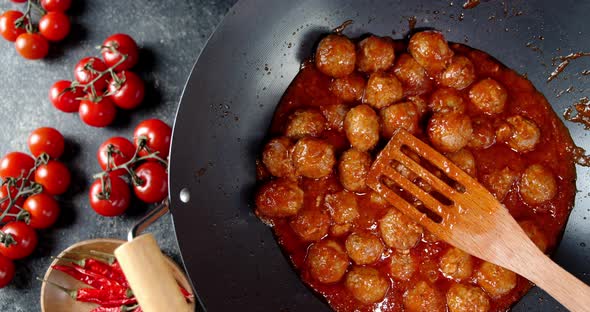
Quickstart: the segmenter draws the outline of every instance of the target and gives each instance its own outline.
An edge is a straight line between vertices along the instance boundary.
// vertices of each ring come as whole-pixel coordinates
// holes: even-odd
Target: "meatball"
[[[356,73],[354,73],[345,77],[335,79],[331,82],[330,87],[331,92],[341,99],[349,102],[356,101],[360,101],[364,93],[366,82],[364,77]]]
[[[493,172],[490,174],[483,177],[483,181],[487,189],[500,201],[502,201],[508,192],[519,177],[519,173],[507,167],[506,167],[501,170]]]
[[[435,113],[441,113],[456,112],[463,113],[465,110],[465,106],[464,101],[460,93],[454,89],[448,88],[440,88],[433,92],[430,99],[429,108]]]
[[[363,103],[368,104],[377,109],[380,109],[389,105],[402,99],[403,95],[403,90],[401,82],[394,76],[390,74],[382,72],[377,72],[370,75],[363,98]]]
[[[504,142],[512,149],[518,152],[523,153],[528,152],[533,150],[539,142],[541,134],[539,129],[533,121],[518,115],[506,118],[506,123],[501,124],[496,131],[496,137],[499,142]]]
[[[417,244],[421,237],[423,230],[421,226],[413,222],[400,212],[394,209],[390,209],[386,215],[379,220],[379,228],[383,242],[390,247],[402,250],[406,250],[411,248]]]
[[[475,79],[475,69],[473,64],[468,58],[464,56],[457,55],[452,57],[451,63],[442,74],[440,78],[440,82],[443,86],[450,87],[455,89],[460,90],[464,89],[471,85]]]
[[[412,276],[416,270],[417,264],[414,259],[411,255],[409,251],[399,251],[393,252],[390,257],[389,270],[391,277],[397,280],[405,281],[409,281]]]
[[[392,105],[380,110],[381,119],[383,124],[382,131],[384,137],[388,138],[392,137],[394,132],[399,128],[402,128],[411,133],[415,133],[418,129],[419,125],[419,117],[417,109],[414,103],[410,102],[405,102]]]
[[[439,266],[440,266],[440,270],[445,277],[459,281],[464,280],[470,277],[472,273],[473,260],[471,255],[455,247],[451,247],[440,259]]]
[[[370,73],[382,70],[386,70],[393,65],[394,57],[394,48],[390,38],[385,38],[374,36],[370,36],[358,43],[357,56],[357,66],[359,71],[363,72]]]
[[[286,177],[291,178],[295,177],[295,169],[292,161],[290,152],[293,144],[289,138],[285,137],[281,137],[270,140],[265,146],[262,155],[262,161],[268,170],[273,176],[280,177]]]
[[[363,192],[367,190],[366,177],[370,168],[372,161],[370,154],[366,152],[360,151],[354,148],[351,148],[342,154],[339,164],[338,169],[340,181],[341,183],[347,190],[357,192]]]
[[[362,303],[367,304],[375,303],[381,301],[385,296],[390,286],[390,283],[386,277],[382,275],[379,271],[371,267],[354,266],[351,271],[347,274],[345,282],[345,287],[352,293],[353,297]]]
[[[450,312],[486,312],[490,310],[490,305],[488,296],[480,288],[468,285],[458,284],[453,284],[449,289],[446,295],[447,304]]]
[[[344,121],[344,128],[347,138],[353,147],[361,151],[367,151],[373,148],[378,143],[379,137],[379,131],[380,127],[379,122],[379,118],[376,112],[370,107],[366,105],[358,105],[350,110],[347,114]]]
[[[517,275],[513,272],[504,268],[488,262],[481,263],[481,265],[476,274],[477,284],[481,287],[492,297],[496,298],[506,294],[512,290],[516,285],[517,279]]]
[[[445,70],[451,61],[453,53],[444,37],[440,32],[432,31],[425,31],[414,34],[410,39],[408,49],[413,58],[432,75],[439,73]]]
[[[443,296],[439,292],[424,281],[419,281],[404,293],[403,298],[403,305],[406,312],[445,312],[446,308]]]
[[[548,242],[543,231],[537,226],[533,220],[527,220],[525,221],[519,222],[519,224],[523,230],[527,235],[535,244],[541,251],[546,252],[547,250]]]
[[[416,96],[410,96],[409,95],[408,100],[415,104],[418,113],[419,119],[423,116],[428,112],[429,108],[428,109],[428,104],[424,96],[418,95]]]
[[[323,115],[326,120],[327,128],[328,130],[343,131],[344,127],[344,121],[345,117],[349,110],[348,106],[344,104],[333,104],[329,105],[323,106],[321,107]]]
[[[502,112],[503,111],[508,97],[507,92],[501,84],[490,78],[486,78],[473,85],[469,91],[469,98],[478,110],[487,115],[494,115]]]
[[[335,163],[336,162],[332,145],[322,140],[307,137],[299,140],[294,146],[292,152],[292,158],[297,173],[308,178],[321,178],[330,174]]]
[[[319,43],[316,51],[315,60],[316,67],[324,74],[336,78],[344,77],[350,75],[355,70],[356,56],[355,46],[350,39],[344,36],[335,34],[330,34],[322,39]]]
[[[304,193],[295,182],[285,179],[276,179],[268,182],[261,187],[256,194],[256,212],[260,215],[268,217],[286,217],[296,215],[303,205]]]
[[[519,183],[519,189],[522,199],[527,203],[533,205],[540,204],[549,201],[556,195],[557,189],[557,185],[554,176],[550,170],[539,164],[535,164],[530,166],[525,170]]]
[[[420,95],[428,92],[433,88],[433,84],[425,70],[410,54],[401,54],[394,68],[394,72],[397,78],[401,81],[405,95]]]
[[[334,194],[329,194],[325,196],[325,204],[335,224],[342,224],[351,223],[359,217],[358,206],[356,196],[352,193],[345,191],[341,191]]]
[[[495,143],[496,139],[495,131],[492,125],[488,120],[481,118],[472,118],[472,127],[473,129],[472,136],[467,145],[468,147],[476,149],[487,149]]]
[[[361,265],[373,263],[380,259],[384,249],[384,247],[379,237],[373,234],[365,232],[356,232],[349,235],[346,240],[345,243],[346,250],[349,256],[356,264]]]
[[[299,214],[289,223],[294,232],[304,241],[318,241],[328,234],[329,227],[331,222],[330,217],[325,213],[317,209],[304,209],[299,212]]]
[[[465,149],[462,149],[454,153],[446,154],[447,158],[468,174],[472,176],[472,177],[476,177],[476,168],[475,159],[473,155],[470,151]]]
[[[349,265],[349,260],[347,255],[339,244],[331,240],[326,240],[313,244],[309,247],[306,262],[312,277],[318,281],[325,284],[339,282],[346,272]]]
[[[320,111],[315,109],[308,109],[294,112],[290,117],[285,133],[285,135],[291,138],[298,139],[302,138],[306,136],[318,137],[325,130],[326,126],[326,120]]]
[[[456,152],[465,146],[471,138],[472,132],[471,120],[467,115],[455,112],[448,113],[435,113],[429,121],[427,129],[429,139],[435,148],[442,152]]]
[[[381,208],[389,206],[389,204],[385,198],[378,193],[374,191],[370,190],[369,198],[370,202],[371,203],[380,207]]]

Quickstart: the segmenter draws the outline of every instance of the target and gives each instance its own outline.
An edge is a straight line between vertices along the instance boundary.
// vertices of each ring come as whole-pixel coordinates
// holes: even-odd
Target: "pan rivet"
[[[184,188],[180,190],[179,196],[181,201],[185,203],[188,203],[190,200],[190,193],[188,189],[189,188]]]

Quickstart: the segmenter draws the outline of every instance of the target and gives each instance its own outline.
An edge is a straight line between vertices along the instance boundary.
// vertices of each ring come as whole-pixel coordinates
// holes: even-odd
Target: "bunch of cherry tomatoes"
[[[15,43],[16,51],[23,57],[27,59],[39,59],[43,58],[47,55],[49,48],[49,41],[56,42],[63,40],[69,34],[71,26],[69,18],[65,13],[69,8],[72,0],[32,0],[11,0],[12,2],[19,3],[27,2],[27,6],[24,13],[16,10],[9,10],[3,13],[0,17],[0,34],[7,40]],[[32,10],[36,10],[41,16],[37,26],[33,22]]]
[[[104,127],[109,125],[114,121],[118,108],[128,110],[138,107],[143,101],[145,90],[144,82],[138,75],[129,70],[137,64],[139,55],[138,47],[134,39],[125,34],[114,34],[106,39],[101,46],[102,59],[95,57],[85,57],[78,62],[74,69],[75,81],[62,80],[55,82],[50,89],[49,96],[51,102],[58,110],[69,113],[78,112],[82,121],[90,126],[99,127]]]
[[[54,196],[63,194],[69,187],[71,175],[69,169],[57,159],[64,153],[64,139],[61,133],[54,128],[44,127],[33,131],[28,140],[28,145],[32,156],[21,152],[10,152],[0,159],[0,177],[2,181],[0,189],[0,222],[2,226],[0,230],[0,288],[5,286],[14,278],[15,269],[13,261],[24,258],[30,255],[36,247],[38,240],[35,230],[50,228],[56,221],[60,212],[60,207]]]
[[[123,137],[111,137],[100,146],[97,153],[97,159],[103,171],[95,175],[96,179],[89,190],[89,199],[91,207],[99,214],[105,216],[119,216],[130,206],[131,197],[130,184],[136,197],[146,203],[155,203],[163,201],[167,197],[168,189],[167,158],[169,153],[171,134],[171,127],[159,119],[149,119],[142,122],[134,129],[133,142]]]

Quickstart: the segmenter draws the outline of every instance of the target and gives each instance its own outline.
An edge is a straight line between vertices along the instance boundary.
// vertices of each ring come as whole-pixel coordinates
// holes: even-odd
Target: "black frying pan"
[[[252,199],[255,186],[255,158],[259,151],[274,110],[281,96],[297,72],[301,62],[312,54],[314,45],[320,37],[345,20],[351,19],[356,22],[344,32],[351,37],[369,32],[401,38],[409,31],[408,18],[415,16],[418,26],[442,30],[449,41],[463,42],[489,53],[513,69],[526,74],[539,90],[545,94],[558,114],[584,93],[577,93],[588,86],[588,79],[578,75],[590,62],[581,59],[572,63],[563,76],[548,84],[544,81],[552,70],[551,57],[578,51],[590,51],[590,34],[586,28],[590,2],[571,0],[484,2],[473,10],[462,10],[459,0],[435,1],[364,1],[344,0],[298,1],[244,0],[235,5],[209,41],[194,68],[186,86],[175,122],[170,163],[170,196],[175,228],[186,269],[202,303],[209,311],[228,311],[237,309],[249,311],[328,311],[329,307],[304,286],[280,250],[269,229],[253,215]],[[578,168],[578,189],[583,192],[579,195],[562,243],[555,257],[558,263],[589,284],[590,242],[590,216],[586,168]],[[566,311],[542,291],[534,289],[515,307],[514,311]],[[578,146],[586,147],[590,145],[581,127],[566,122]],[[574,85],[576,93],[566,93],[556,99],[555,93]]]

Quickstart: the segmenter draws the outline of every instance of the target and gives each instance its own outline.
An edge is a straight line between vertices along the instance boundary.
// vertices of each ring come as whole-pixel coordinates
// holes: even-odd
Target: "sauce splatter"
[[[587,155],[585,149],[582,148],[577,146],[573,146],[569,152],[571,152],[574,158],[574,160],[577,164],[581,166],[590,167],[590,155]]]
[[[415,28],[417,21],[417,20],[416,16],[412,16],[407,19],[410,32],[412,32]]]
[[[463,4],[463,8],[466,9],[470,9],[474,8],[480,4],[480,0],[468,0]]]
[[[577,102],[565,110],[563,115],[565,119],[569,121],[583,124],[586,130],[590,130],[590,99],[587,97],[583,97]]]
[[[571,61],[582,57],[589,56],[590,56],[590,52],[578,52],[576,53],[572,53],[568,55],[564,56],[559,56],[553,59],[554,63],[556,62],[554,61],[560,60],[561,61],[554,70],[549,76],[547,80],[547,82],[549,82],[554,79],[568,66]]]

